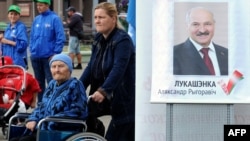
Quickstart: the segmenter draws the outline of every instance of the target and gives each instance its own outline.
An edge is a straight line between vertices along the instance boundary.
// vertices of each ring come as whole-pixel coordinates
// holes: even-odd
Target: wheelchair
[[[40,120],[37,126],[37,133],[36,140],[39,141],[105,141],[107,140],[103,137],[95,133],[90,132],[86,132],[87,130],[87,125],[85,121],[79,119],[55,117],[47,117],[41,120]],[[82,132],[70,131],[59,131],[55,130],[51,131],[47,130],[41,130],[41,125],[46,122],[64,123],[71,124],[78,124],[83,126]],[[7,134],[8,141],[12,138],[15,137],[20,136],[24,133],[26,129],[25,125],[19,125],[13,124],[13,121],[18,118],[24,118],[22,119],[28,118],[29,114],[27,113],[17,113],[11,117],[9,121],[9,123],[8,136]]]

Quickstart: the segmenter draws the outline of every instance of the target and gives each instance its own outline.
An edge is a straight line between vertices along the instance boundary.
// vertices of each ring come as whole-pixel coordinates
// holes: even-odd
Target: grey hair
[[[190,18],[191,12],[198,9],[206,11],[212,15],[214,23],[215,21],[213,12],[208,9],[204,7],[195,7],[190,9],[189,9],[186,14],[186,23],[189,24],[190,22]]]

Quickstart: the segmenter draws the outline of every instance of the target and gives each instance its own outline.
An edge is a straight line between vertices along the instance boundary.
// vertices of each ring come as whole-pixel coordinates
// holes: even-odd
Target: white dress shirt
[[[211,41],[208,47],[209,47],[209,50],[208,54],[213,64],[214,69],[215,73],[216,76],[220,76],[221,75],[220,72],[219,64],[218,63],[216,53],[214,46],[212,42]],[[203,59],[203,55],[200,51],[203,47],[190,38],[189,38],[190,40],[193,44],[197,50],[200,54]]]

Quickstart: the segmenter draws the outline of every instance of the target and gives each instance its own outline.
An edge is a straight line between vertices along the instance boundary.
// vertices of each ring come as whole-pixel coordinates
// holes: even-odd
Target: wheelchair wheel
[[[105,141],[107,140],[103,137],[97,134],[89,132],[81,132],[83,133],[78,133],[74,135],[73,135],[66,140],[67,141],[84,141],[82,140],[87,141]]]

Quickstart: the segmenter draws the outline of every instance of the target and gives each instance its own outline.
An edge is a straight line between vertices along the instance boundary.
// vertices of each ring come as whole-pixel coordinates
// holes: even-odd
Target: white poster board
[[[154,104],[150,103],[151,86],[152,76],[151,77],[152,71],[152,32],[154,29],[152,26],[152,6],[155,2],[164,1],[162,0],[136,0],[136,133],[136,141],[166,141],[166,104]]]
[[[166,59],[166,55],[165,53],[169,42],[174,40],[170,32],[172,27],[167,26],[167,23],[172,21],[162,17],[167,17],[173,13],[168,13],[169,1],[174,2],[171,0],[136,0],[136,29],[137,33],[136,44],[136,62],[137,60],[136,68],[136,141],[168,141],[166,133],[169,126],[166,121],[168,116],[166,112],[167,103],[166,96],[163,100],[157,93],[151,93],[153,89],[162,88],[166,88],[166,85],[162,87],[161,83],[170,84],[168,83],[173,80],[167,78],[162,74],[166,72],[167,67],[161,64],[162,58]],[[250,124],[250,104],[234,104],[234,112],[235,124]],[[235,19],[249,18],[245,15],[250,12],[246,9],[242,9],[238,6],[246,5],[246,8],[249,7],[248,0],[232,0],[236,2],[235,8],[238,8],[237,13],[242,11],[245,14],[241,14]],[[244,44],[248,44],[248,39],[246,39],[250,31],[247,27],[245,33],[235,32],[239,29],[234,29],[234,31],[230,31],[230,36],[227,36],[227,41],[238,36],[245,37],[240,41]],[[236,28],[243,28],[238,25],[245,25],[248,23],[238,21],[234,23]],[[210,116],[206,118],[206,122],[214,121],[214,117]],[[182,41],[185,40],[187,36],[185,36],[178,40]],[[216,36],[221,29],[221,28],[216,30]],[[197,119],[201,117],[192,116],[191,118]],[[156,55],[155,49],[160,53]],[[247,53],[248,49],[241,51]],[[236,48],[242,48],[238,44]],[[155,79],[156,75],[158,75],[159,79]],[[156,87],[152,89],[152,83]],[[217,2],[215,0],[211,0],[211,2]],[[224,44],[216,40],[220,44],[224,45]],[[160,64],[155,64],[155,60]],[[177,1],[180,2],[188,2],[187,1]],[[166,78],[160,78],[159,76],[165,77]],[[243,79],[247,79],[245,75]],[[155,102],[151,102],[153,98]],[[184,118],[187,115],[183,114]],[[195,2],[201,2],[200,0]],[[226,0],[221,2],[227,2]],[[160,74],[154,74],[156,73],[162,73]],[[154,54],[153,57],[152,50]],[[235,92],[236,87],[234,89]]]
[[[151,102],[154,103],[250,103],[250,96],[248,92],[248,89],[250,81],[250,56],[250,41],[249,43],[250,35],[250,8],[249,10],[250,1],[244,0],[221,0],[211,1],[200,0],[192,1],[175,0],[173,1],[162,1],[153,3],[152,15],[152,26],[154,30],[152,32],[152,77]],[[201,6],[211,10],[214,14],[216,22],[215,34],[213,40],[215,43],[228,48],[228,75],[219,75],[215,76],[207,75],[175,75],[173,72],[173,50],[173,46],[188,39],[188,34],[185,25],[185,15],[188,9],[197,6]]]

